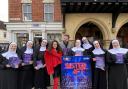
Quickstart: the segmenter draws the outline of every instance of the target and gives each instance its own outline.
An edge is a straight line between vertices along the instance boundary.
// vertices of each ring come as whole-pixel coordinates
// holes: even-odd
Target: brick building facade
[[[9,21],[10,22],[6,23],[8,32],[8,39],[9,41],[13,41],[17,42],[20,46],[26,42],[28,40],[32,40],[37,41],[38,39],[45,38],[49,40],[55,39],[57,40],[61,40],[61,35],[63,31],[62,17],[61,10],[60,0],[25,0],[9,0]]]

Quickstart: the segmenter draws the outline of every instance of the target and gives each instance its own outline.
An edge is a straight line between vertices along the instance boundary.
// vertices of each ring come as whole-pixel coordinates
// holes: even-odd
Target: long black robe
[[[127,80],[128,80],[128,62],[126,62],[127,74]],[[127,85],[128,85],[128,81],[127,81]]]
[[[4,58],[0,53],[0,89],[8,89],[7,86],[8,88],[7,84],[6,75],[7,71],[5,69],[6,62],[6,58]]]
[[[21,65],[19,72],[19,89],[31,89],[34,85],[34,71],[33,64],[28,65],[22,66]],[[24,53],[26,50],[26,46],[22,47],[24,48],[21,48],[20,52],[21,50],[21,59],[24,60],[24,54],[26,53]],[[32,54],[32,59],[30,60],[33,60],[33,56]]]
[[[127,53],[123,55],[124,63],[120,64],[116,63],[117,57],[116,59],[116,55],[109,52],[107,52],[107,60],[106,61],[108,65],[108,89],[127,89],[127,73],[126,62],[128,62],[128,53]]]
[[[8,59],[7,59],[0,54],[0,61],[1,59],[0,64],[0,89],[18,89],[18,83],[19,79],[18,81],[18,77],[19,67],[18,69],[10,67],[8,69],[6,66],[9,62],[8,63]]]
[[[105,53],[103,54],[94,54],[92,51],[92,58],[101,57],[105,58],[104,59],[104,65],[105,63],[104,69],[98,68],[96,66],[96,62],[94,62],[95,66],[94,72],[93,76],[94,75],[93,85],[93,89],[107,89],[107,83],[106,70],[107,66],[106,68],[106,50],[102,49]]]
[[[44,89],[48,86],[50,86],[50,76],[48,75],[46,67],[44,68],[40,68],[39,70],[35,70],[35,75],[34,84],[36,89],[40,88],[43,89],[44,87]],[[38,61],[42,61],[42,64],[45,64],[44,56],[44,52],[46,51],[40,51],[40,46],[39,46],[35,48],[34,51],[34,57],[33,55],[34,59],[34,66],[38,65],[37,64],[36,62]]]

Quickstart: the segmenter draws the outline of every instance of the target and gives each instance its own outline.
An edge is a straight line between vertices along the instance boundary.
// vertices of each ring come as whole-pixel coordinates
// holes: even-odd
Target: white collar
[[[73,47],[72,50],[74,52],[78,51],[82,51],[82,52],[86,49],[84,49],[80,47]]]
[[[92,47],[93,46],[89,43],[84,43],[83,46],[84,49],[88,49]]]
[[[33,53],[33,49],[31,48],[27,48],[25,52],[23,52],[29,54]]]
[[[124,48],[114,48],[107,51],[111,52],[109,53],[115,54],[119,53],[126,54],[128,51],[128,49]]]
[[[15,52],[8,51],[4,53],[1,55],[7,59],[9,59],[11,57],[18,57],[17,53]]]
[[[40,50],[41,51],[45,51],[46,49],[46,47],[42,47],[41,45]]]
[[[95,54],[104,54],[106,53],[102,50],[104,49],[99,48],[95,48],[92,52]]]

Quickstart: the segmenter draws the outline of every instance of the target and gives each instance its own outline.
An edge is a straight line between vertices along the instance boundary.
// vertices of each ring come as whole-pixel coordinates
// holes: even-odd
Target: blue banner
[[[64,89],[92,89],[91,69],[90,58],[87,56],[64,56],[62,59],[61,74],[62,79],[61,84],[61,88]]]

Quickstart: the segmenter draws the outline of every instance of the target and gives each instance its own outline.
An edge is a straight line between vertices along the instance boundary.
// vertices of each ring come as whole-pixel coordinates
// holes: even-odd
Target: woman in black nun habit
[[[6,87],[6,82],[5,80],[6,76],[5,78],[6,69],[5,71],[6,61],[7,61],[5,57],[2,56],[2,48],[0,46],[0,89],[4,89],[3,88],[5,89]]]
[[[106,61],[108,65],[109,69],[108,67],[108,89],[128,89],[127,84],[127,73],[126,62],[128,62],[128,49],[122,48],[120,48],[120,45],[118,40],[113,40],[110,45],[112,47],[108,50],[107,54],[107,58]]]
[[[78,38],[75,42],[75,47],[74,47],[70,50],[72,50],[72,55],[75,56],[86,56],[86,54],[87,54],[85,49],[81,47],[81,42]],[[83,86],[82,89],[92,89],[92,80],[90,79],[85,80],[83,81],[87,83],[84,88]]]
[[[94,48],[93,44],[85,37],[83,37],[82,40],[82,49],[83,47],[86,51],[87,55],[91,55],[92,53],[92,51]]]
[[[99,42],[98,41],[94,41],[93,44],[95,48],[92,52],[92,59],[94,63],[95,61],[95,65],[94,78],[94,82],[93,89],[107,89],[107,85],[106,70],[106,60],[105,62],[106,58],[106,50],[102,48]]]
[[[3,53],[0,57],[2,59],[1,61],[0,68],[1,66],[0,73],[0,89],[18,89],[18,71],[19,65],[21,62],[20,57],[18,53],[19,53],[17,50],[17,44],[14,42],[13,42],[9,44],[9,47],[7,52]]]
[[[75,42],[75,48],[74,46],[71,50],[72,56],[82,56],[86,55],[86,53],[85,49],[81,47],[81,40],[77,39]]]
[[[35,89],[47,89],[48,86],[50,86],[50,77],[47,72],[46,66],[44,58],[44,54],[46,50],[48,45],[47,40],[43,39],[40,45],[41,46],[36,46],[34,49],[34,61],[35,75],[34,85],[35,83]]]
[[[83,47],[86,51],[86,55],[91,56],[92,55],[92,51],[94,48],[93,44],[85,37],[82,37],[82,49]],[[95,67],[95,63],[90,59],[91,66],[92,74],[92,85],[94,85],[93,82],[94,84],[93,80],[94,82],[94,73]]]
[[[33,42],[32,41],[28,41],[26,45],[27,46],[22,47],[20,51],[21,51],[22,64],[21,65],[19,75],[19,89],[32,89],[32,88],[34,84],[34,75],[33,60]]]

